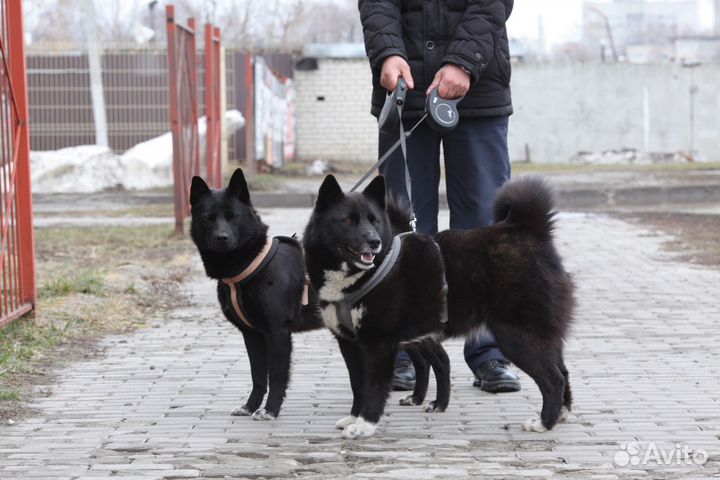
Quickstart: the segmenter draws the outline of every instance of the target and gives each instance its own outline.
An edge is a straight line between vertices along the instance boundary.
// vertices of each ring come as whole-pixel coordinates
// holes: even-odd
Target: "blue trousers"
[[[457,127],[451,132],[441,134],[432,129],[426,121],[419,125],[407,142],[408,167],[410,171],[413,207],[418,220],[417,227],[418,232],[434,236],[438,231],[440,164],[440,145],[443,149],[447,195],[451,229],[469,229],[492,225],[492,204],[498,190],[511,176],[507,141],[508,117],[461,118]],[[464,353],[466,362],[473,371],[487,360],[496,359],[505,360],[490,332],[480,336],[468,338],[465,344]],[[402,150],[398,148],[380,169],[386,180],[391,195],[407,198]],[[379,154],[383,155],[400,136],[379,134]],[[411,128],[415,121],[404,121],[406,131]]]

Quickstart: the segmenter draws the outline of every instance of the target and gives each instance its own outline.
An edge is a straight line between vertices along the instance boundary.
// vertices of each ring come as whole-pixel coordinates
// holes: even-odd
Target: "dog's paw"
[[[529,431],[542,433],[547,431],[540,418],[535,417],[527,420],[522,424],[522,429],[525,431]]]
[[[250,416],[254,413],[246,407],[248,406],[243,405],[243,406],[237,408],[232,411],[231,414],[233,416]]]
[[[565,406],[562,406],[559,417],[558,418],[558,422],[563,422],[567,420],[570,416],[571,414],[571,410]]]
[[[445,411],[444,409],[437,405],[436,401],[431,401],[429,402],[423,406],[423,411],[427,413],[440,413]]]
[[[414,406],[419,405],[419,403],[415,401],[414,395],[407,395],[399,400],[399,404],[402,406]]]
[[[335,428],[339,430],[343,430],[348,426],[355,423],[357,421],[357,417],[352,415],[343,418],[337,421],[335,425]]]
[[[262,421],[266,421],[273,420],[276,418],[274,414],[268,412],[263,408],[257,410],[252,414],[252,418],[253,420]]]
[[[362,418],[358,418],[356,422],[347,426],[343,431],[341,435],[343,439],[354,439],[367,438],[373,436],[376,430],[377,424],[371,423],[366,421]]]

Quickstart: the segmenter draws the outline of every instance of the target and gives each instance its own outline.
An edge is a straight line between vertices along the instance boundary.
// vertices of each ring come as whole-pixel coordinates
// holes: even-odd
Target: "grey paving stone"
[[[578,285],[579,306],[566,353],[576,408],[568,422],[545,434],[520,431],[521,422],[536,413],[542,403],[537,387],[521,372],[522,392],[492,396],[472,387],[472,375],[463,362],[461,340],[445,343],[451,359],[453,389],[449,410],[442,414],[424,414],[419,407],[400,407],[401,392],[392,393],[376,438],[354,442],[341,440],[333,422],[347,414],[351,400],[347,374],[333,338],[325,330],[294,336],[293,378],[281,416],[271,423],[228,415],[250,392],[249,366],[241,336],[221,318],[212,283],[201,274],[186,288],[191,305],[130,335],[109,336],[101,344],[104,354],[59,371],[58,384],[41,387],[52,394],[33,400],[38,416],[0,427],[0,478],[135,479],[210,478],[542,478],[551,477],[606,480],[641,478],[709,478],[720,473],[720,326],[720,271],[677,262],[659,247],[668,238],[601,215],[560,215],[557,245]],[[651,442],[669,452],[677,444],[709,453],[706,465],[661,465],[653,462],[628,468],[616,468],[612,459],[630,442],[639,442],[642,457]],[[274,235],[302,232],[308,210],[261,210]]]

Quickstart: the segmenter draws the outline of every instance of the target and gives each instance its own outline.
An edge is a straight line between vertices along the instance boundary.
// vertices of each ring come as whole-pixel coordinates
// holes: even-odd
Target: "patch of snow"
[[[324,160],[316,160],[306,167],[305,172],[306,176],[318,176],[323,175],[330,172],[330,166],[328,162]]]
[[[136,145],[121,155],[114,154],[110,148],[93,145],[86,145],[66,148],[54,151],[32,151],[30,155],[33,193],[87,193],[113,189],[139,190],[173,185],[172,168],[172,136],[169,132]],[[225,113],[224,120],[228,137],[246,124],[240,111],[230,110]],[[201,163],[204,156],[206,132],[206,120],[203,116],[198,123],[198,129],[200,141]]]
[[[687,163],[687,158],[680,153],[664,152],[644,152],[634,149],[625,148],[618,150],[611,150],[591,152],[579,152],[569,160],[569,164],[606,165],[643,165],[658,164],[681,163]]]

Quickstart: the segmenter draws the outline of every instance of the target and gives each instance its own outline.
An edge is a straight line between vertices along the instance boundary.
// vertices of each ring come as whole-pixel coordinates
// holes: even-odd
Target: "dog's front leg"
[[[336,422],[336,428],[343,431],[347,426],[355,422],[360,414],[365,398],[365,393],[364,356],[362,350],[358,344],[344,339],[340,337],[336,337],[345,363],[348,370],[353,396],[353,403],[351,409],[350,415],[341,419]]]
[[[260,406],[267,390],[267,361],[268,355],[264,336],[258,332],[245,330],[241,330],[243,335],[250,363],[253,386],[251,393],[245,405],[237,408],[231,414],[237,416],[251,416]]]
[[[282,327],[278,331],[267,337],[267,346],[269,371],[269,389],[268,398],[264,408],[257,411],[253,414],[253,419],[258,420],[273,420],[278,416],[285,397],[289,381],[291,357],[292,345],[290,327]],[[288,321],[288,325],[292,324]]]
[[[346,427],[342,434],[342,438],[355,439],[373,436],[380,418],[383,414],[385,405],[389,394],[397,349],[397,345],[369,345],[365,351],[365,386],[366,398],[362,409],[356,422]]]

